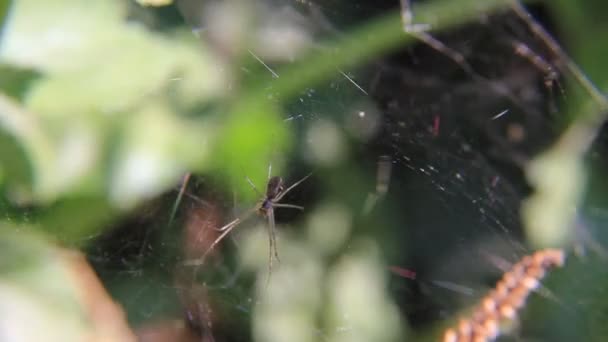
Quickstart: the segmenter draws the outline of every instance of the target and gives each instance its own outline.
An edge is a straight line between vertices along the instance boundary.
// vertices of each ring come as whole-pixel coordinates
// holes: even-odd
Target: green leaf
[[[105,198],[82,195],[65,198],[61,200],[32,213],[32,218],[37,222],[39,227],[50,235],[54,236],[65,245],[81,247],[89,243],[107,226],[120,217]]]
[[[4,64],[0,64],[0,89],[7,95],[17,100],[21,101],[24,99],[26,92],[35,81],[40,78],[41,74],[31,69],[26,69]]]
[[[7,180],[12,190],[18,192],[22,199],[27,201],[32,192],[40,191],[44,184],[46,175],[42,171],[48,169],[52,162],[53,152],[50,146],[49,140],[35,116],[25,110],[17,103],[0,92],[0,124],[2,140],[6,145],[2,147],[4,153],[9,153],[0,157],[2,171],[7,172]]]
[[[8,15],[9,9],[11,4],[11,0],[0,0],[0,47],[2,46],[1,42],[2,40],[2,36],[4,24]]]
[[[5,105],[3,129],[18,142],[26,153],[32,169],[31,199],[35,202],[49,202],[76,193],[96,191],[98,196],[108,194],[116,207],[128,207],[164,190],[172,184],[188,169],[205,169],[205,152],[211,135],[200,117],[194,122],[185,122],[183,112],[202,107],[208,101],[221,95],[225,88],[220,63],[200,49],[200,42],[190,35],[161,36],[127,20],[125,3],[121,1],[92,2],[80,0],[62,0],[51,3],[25,0],[14,4],[12,20],[6,31],[6,45],[0,56],[0,61],[29,70],[36,70],[44,75],[29,84],[23,107],[16,103]],[[149,163],[144,173],[134,177],[138,180],[147,180],[136,189],[129,187],[133,169],[125,169],[125,163],[143,156]],[[118,141],[113,141],[117,131],[132,135]],[[142,144],[153,141],[155,148],[146,148],[142,155]],[[104,179],[109,179],[110,189],[104,189]],[[20,90],[13,90],[11,94],[20,98]],[[116,165],[105,165],[106,161],[116,161]],[[153,180],[143,176],[154,174]],[[145,133],[154,132],[155,136]]]
[[[18,188],[25,188],[27,189],[33,178],[32,167],[26,153],[23,149],[23,147],[16,138],[0,130],[0,169],[3,174],[2,184],[6,179],[10,179],[13,184]]]
[[[11,313],[3,317],[4,323],[0,332],[1,336],[14,336],[12,340],[29,341],[39,340],[44,336],[43,340],[81,340],[90,328],[84,309],[76,296],[76,287],[58,248],[42,238],[31,233],[28,229],[0,224],[0,301],[0,311]]]
[[[222,134],[218,136],[211,160],[215,163],[215,166],[224,171],[228,181],[239,190],[239,196],[252,200],[257,195],[246,181],[246,177],[251,179],[260,192],[264,192],[268,175],[268,169],[271,165],[273,175],[281,175],[284,161],[278,156],[283,156],[292,146],[292,137],[289,133],[288,126],[282,123],[276,107],[265,101],[239,101],[223,121]]]
[[[151,198],[175,184],[178,179],[189,170],[204,170],[208,167],[208,160],[215,138],[214,125],[207,120],[191,119],[176,116],[172,109],[162,101],[151,101],[138,111],[133,113],[122,122],[124,126],[114,154],[110,171],[111,175],[108,192],[110,201],[121,208],[129,208],[136,204],[143,199]]]

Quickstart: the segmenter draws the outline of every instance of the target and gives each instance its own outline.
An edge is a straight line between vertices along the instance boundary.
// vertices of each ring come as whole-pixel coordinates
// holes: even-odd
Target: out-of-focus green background
[[[110,294],[124,309],[132,330],[156,329],[165,321],[177,322],[203,340],[232,341],[392,341],[434,339],[486,291],[501,273],[466,254],[475,250],[512,262],[534,249],[557,246],[568,251],[568,264],[547,279],[545,296],[535,295],[506,336],[545,340],[603,340],[608,302],[608,255],[605,251],[608,200],[605,181],[607,141],[602,127],[608,106],[604,93],[608,79],[604,59],[608,34],[604,1],[534,3],[536,12],[573,61],[560,58],[522,21],[510,16],[510,0],[416,1],[413,22],[427,25],[448,42],[475,25],[470,37],[496,34],[497,47],[515,37],[530,42],[560,75],[550,92],[538,77],[517,81],[514,95],[486,105],[484,96],[460,97],[462,89],[511,87],[508,70],[520,76],[522,59],[513,51],[502,58],[475,51],[473,42],[453,44],[470,58],[472,66],[489,65],[489,70],[466,73],[444,53],[425,49],[415,37],[404,33],[399,3],[270,1],[253,3],[241,1],[200,2],[187,0],[155,8],[144,1],[0,1],[0,265],[0,313],[1,337],[15,333],[15,340],[36,340],[41,336],[17,333],[21,318],[48,332],[48,340],[78,340],[91,331],[91,319],[56,247],[83,250]],[[279,264],[267,275],[267,224],[264,218],[251,218],[226,238],[203,267],[189,266],[218,234],[213,229],[248,211],[260,199],[247,180],[264,193],[269,169],[290,184],[313,171],[313,175],[284,199],[307,208],[301,213],[277,209]],[[505,141],[493,127],[495,113],[480,111],[507,107],[525,131],[525,139],[542,141],[521,157],[518,150],[499,159]],[[378,188],[376,162],[387,155],[392,172],[388,195]],[[417,93],[393,85],[410,79],[427,92]],[[418,272],[417,279],[407,279],[389,271],[398,268]],[[525,117],[527,104],[541,108],[537,117]],[[460,114],[448,117],[442,111],[446,106]],[[408,68],[391,69],[405,59]]]

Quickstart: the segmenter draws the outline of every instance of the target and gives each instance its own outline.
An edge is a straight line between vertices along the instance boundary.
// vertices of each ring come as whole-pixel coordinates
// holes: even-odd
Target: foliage
[[[412,36],[403,33],[400,13],[390,13],[349,31],[346,36],[324,42],[325,50],[308,49],[292,63],[277,63],[278,78],[269,78],[267,70],[255,65],[246,65],[250,73],[244,77],[240,70],[248,45],[229,53],[208,42],[203,42],[184,26],[158,32],[129,18],[129,8],[124,1],[61,0],[52,2],[22,1],[0,1],[0,24],[3,29],[0,44],[0,183],[3,220],[0,244],[6,247],[0,284],[12,287],[15,269],[19,268],[16,283],[42,285],[58,292],[48,295],[70,307],[69,284],[64,287],[55,280],[62,271],[49,271],[49,265],[31,272],[24,268],[31,259],[53,263],[57,257],[46,253],[56,241],[70,247],[83,247],[139,208],[176,187],[185,173],[205,174],[239,194],[247,203],[257,199],[244,179],[247,175],[258,188],[263,188],[269,163],[277,175],[286,170],[286,157],[298,146],[297,131],[284,124],[283,118],[288,106],[310,87],[319,86],[340,72],[415,41]],[[318,227],[331,218],[315,221],[314,216],[327,214],[326,206],[312,211],[305,238],[285,234],[285,265],[274,277],[269,288],[290,287],[274,304],[256,308],[252,330],[262,340],[294,340],[292,335],[267,324],[288,316],[296,332],[319,319],[316,313],[322,311],[326,326],[346,325],[340,311],[346,307],[362,315],[351,318],[359,329],[349,334],[349,340],[399,340],[408,330],[384,290],[386,286],[377,244],[365,235],[352,237],[352,250],[341,255],[351,228],[345,228],[342,236],[322,238],[336,243],[306,260],[306,252],[318,248]],[[568,208],[582,203],[586,188],[584,162],[591,140],[576,146],[582,139],[596,134],[607,110],[605,103],[589,101],[585,91],[572,90],[581,96],[571,99],[572,124],[555,147],[527,167],[529,182],[539,191],[523,209],[530,239],[540,245],[569,245],[575,216]],[[560,0],[551,7],[565,19],[561,24],[576,43],[575,55],[600,85],[606,84],[605,69],[600,57],[606,46],[594,43],[608,30],[585,25],[589,8]],[[434,1],[416,8],[416,21],[430,24],[434,30],[451,29],[480,14],[498,11],[509,5],[507,0]],[[251,234],[240,258],[257,266],[266,262],[259,250],[265,240],[255,232]],[[339,179],[326,180],[326,187],[356,188],[360,176],[354,172]],[[307,293],[307,288],[325,287],[328,293]],[[368,294],[365,287],[347,286],[366,282],[374,290]],[[248,41],[248,33],[240,32],[239,41]],[[328,196],[329,208],[341,208]],[[308,312],[300,311],[302,302],[310,305]],[[72,310],[66,314],[66,321],[74,320]],[[292,284],[292,279],[300,277],[300,287]],[[569,179],[558,187],[553,185],[561,179]],[[327,338],[338,341],[345,336],[331,336]],[[359,201],[354,194],[346,203]],[[340,192],[333,189],[329,192],[336,198]],[[258,296],[267,292],[258,287]],[[588,32],[599,32],[591,39]],[[323,295],[331,299],[323,304]]]

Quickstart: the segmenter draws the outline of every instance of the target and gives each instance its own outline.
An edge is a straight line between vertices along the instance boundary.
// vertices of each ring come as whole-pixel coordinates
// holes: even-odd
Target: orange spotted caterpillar
[[[458,326],[446,330],[443,336],[443,342],[483,342],[495,340],[500,333],[500,323],[506,321],[515,319],[518,311],[523,307],[530,292],[538,288],[541,280],[549,270],[555,267],[561,267],[565,261],[565,252],[558,249],[545,249],[524,257],[509,271],[505,273],[494,289],[486,296],[482,300],[467,319],[460,319]]]

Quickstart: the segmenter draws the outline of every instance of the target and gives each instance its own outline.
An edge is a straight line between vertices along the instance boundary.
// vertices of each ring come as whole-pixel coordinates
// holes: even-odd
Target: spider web
[[[296,146],[290,159],[289,179],[296,180],[315,164],[307,153],[310,128],[330,122],[346,143],[349,156],[342,164],[326,166],[285,201],[312,208],[321,198],[340,195],[358,220],[352,233],[373,235],[381,247],[386,265],[414,272],[416,280],[392,274],[389,291],[412,329],[421,331],[474,303],[500,277],[500,267],[513,262],[529,252],[523,237],[519,211],[522,199],[531,193],[522,171],[525,163],[556,140],[562,120],[562,104],[568,95],[545,43],[512,10],[478,18],[453,31],[432,34],[432,39],[463,58],[458,64],[453,55],[421,41],[352,70],[338,70],[331,81],[306,89],[284,108],[283,122],[295,135]],[[239,237],[225,239],[221,255],[211,261],[213,271],[198,277],[182,263],[185,254],[200,255],[213,239],[201,235],[200,227],[218,227],[249,208],[210,177],[193,177],[181,202],[175,224],[168,224],[171,220],[170,207],[176,202],[177,189],[149,204],[103,239],[89,252],[90,258],[113,294],[128,309],[130,319],[136,326],[166,318],[184,319],[200,333],[218,340],[252,340],[248,325],[256,299],[251,290],[256,276],[244,270],[234,252],[242,248]],[[351,28],[387,11],[399,10],[397,2],[275,1],[265,3],[264,11],[277,16],[295,12],[315,41],[344,34]],[[390,177],[386,191],[366,215],[362,213],[363,204],[375,188],[379,160],[390,160]],[[277,222],[284,226],[300,222],[307,215],[277,210]],[[552,28],[550,17],[540,4],[530,9],[546,28]],[[210,319],[195,303],[202,303],[231,320]],[[598,225],[606,211],[597,205],[592,223]],[[191,11],[184,16],[196,27],[204,26]],[[264,223],[263,219],[251,219],[239,231]],[[272,66],[252,53],[253,57],[273,74]]]

